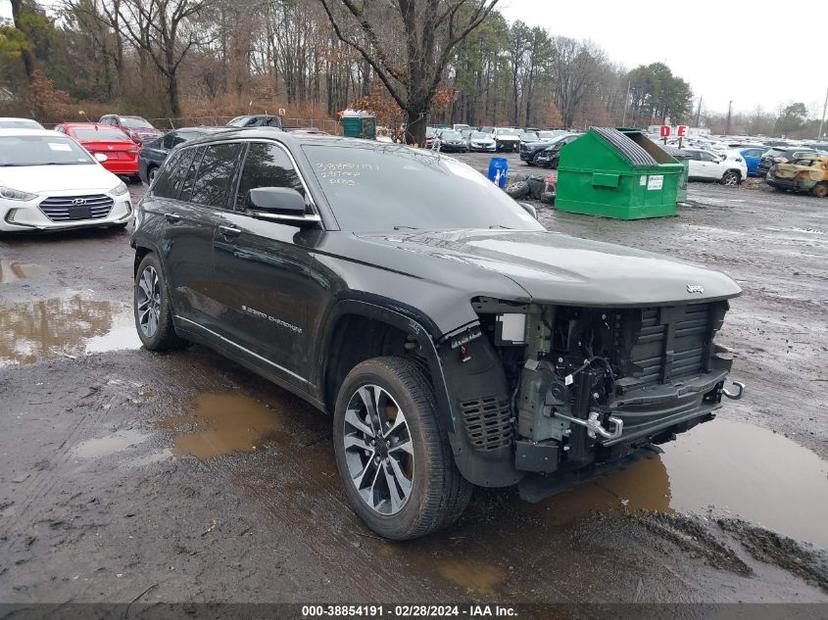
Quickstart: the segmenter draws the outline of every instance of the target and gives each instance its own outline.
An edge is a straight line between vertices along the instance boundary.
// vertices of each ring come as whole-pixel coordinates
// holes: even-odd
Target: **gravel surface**
[[[749,385],[744,400],[726,404],[719,418],[664,446],[665,454],[609,478],[534,505],[523,503],[510,491],[479,491],[458,526],[425,540],[393,545],[377,539],[347,508],[334,465],[329,420],[296,398],[200,346],[161,356],[139,349],[130,320],[132,256],[127,233],[103,230],[0,239],[0,602],[232,601],[237,602],[402,602],[488,600],[508,602],[827,602],[824,509],[828,480],[827,393],[828,201],[743,187],[691,184],[689,204],[675,218],[626,223],[559,213],[544,205],[539,218],[551,230],[663,252],[730,273],[746,291],[733,304],[720,339],[735,355],[733,377]],[[459,156],[482,168],[489,156]],[[512,169],[525,169],[512,157]]]

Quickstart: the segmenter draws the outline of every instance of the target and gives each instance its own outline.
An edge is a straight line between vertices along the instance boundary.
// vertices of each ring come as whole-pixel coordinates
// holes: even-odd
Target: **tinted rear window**
[[[153,194],[160,197],[172,198],[176,198],[190,168],[196,153],[196,149],[187,149],[176,153],[169,159],[161,172],[157,177],[153,189]]]
[[[98,129],[88,128],[76,128],[70,129],[71,135],[81,142],[106,141],[133,142],[122,130],[107,127]]]
[[[231,183],[241,151],[242,145],[238,143],[220,143],[207,146],[199,166],[197,178],[190,200],[191,202],[213,207],[226,208],[228,200]]]

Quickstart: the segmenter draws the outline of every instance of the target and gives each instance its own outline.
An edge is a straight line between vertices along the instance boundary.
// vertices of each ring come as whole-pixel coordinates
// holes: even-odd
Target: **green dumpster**
[[[662,150],[682,164],[683,168],[677,192],[677,203],[685,203],[687,200],[687,189],[689,174],[689,160],[686,154],[683,150],[667,145],[658,145]]]
[[[362,113],[350,114],[346,111],[341,120],[343,128],[343,135],[347,137],[369,139],[373,140],[376,139],[376,117]]]
[[[619,130],[612,128],[592,127],[583,135],[561,149],[558,172],[555,208],[563,211],[628,220],[675,215],[678,190],[683,166],[639,131]]]

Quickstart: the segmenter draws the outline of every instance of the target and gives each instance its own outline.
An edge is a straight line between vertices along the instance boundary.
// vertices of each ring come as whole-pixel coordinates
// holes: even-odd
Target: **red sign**
[[[687,135],[687,130],[689,128],[685,125],[679,125],[678,124],[676,133],[678,137],[686,137]]]
[[[660,128],[660,137],[665,138],[669,137],[671,133],[671,127],[668,125],[662,125]]]
[[[285,116],[286,114],[286,110],[283,108],[279,108],[278,111],[278,116]]]

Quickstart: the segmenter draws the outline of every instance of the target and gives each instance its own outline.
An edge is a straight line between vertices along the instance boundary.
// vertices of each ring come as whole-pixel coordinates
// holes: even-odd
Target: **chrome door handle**
[[[238,237],[241,233],[240,229],[228,226],[219,226],[218,229],[221,236],[228,239],[234,238]]]
[[[180,216],[173,213],[165,213],[164,216],[168,222],[172,223],[176,223],[180,222],[181,218]]]

